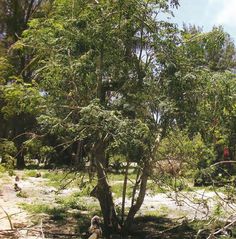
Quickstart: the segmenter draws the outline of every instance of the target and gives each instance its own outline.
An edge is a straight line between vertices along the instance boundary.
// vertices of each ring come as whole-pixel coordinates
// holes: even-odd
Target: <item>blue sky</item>
[[[175,18],[171,19],[171,21],[175,22],[181,27],[183,22],[197,25],[198,26],[203,27],[204,31],[209,31],[214,25],[217,26],[222,25],[225,31],[229,33],[236,44],[236,0],[180,0],[180,7],[176,10],[174,10]]]

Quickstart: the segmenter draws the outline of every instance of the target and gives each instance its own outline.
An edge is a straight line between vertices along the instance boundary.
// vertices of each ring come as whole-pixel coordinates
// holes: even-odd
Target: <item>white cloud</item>
[[[221,9],[216,15],[215,20],[216,18],[216,23],[219,24],[231,26],[236,26],[236,11],[235,13],[236,5],[236,0],[222,0],[221,3],[222,3],[222,7]],[[208,0],[214,4],[215,1],[218,1],[216,0]],[[219,1],[218,2],[219,4]]]

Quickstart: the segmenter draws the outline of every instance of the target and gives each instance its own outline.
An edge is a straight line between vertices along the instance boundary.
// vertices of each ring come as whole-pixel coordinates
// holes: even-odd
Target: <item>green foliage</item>
[[[0,138],[0,155],[2,159],[2,164],[3,162],[6,167],[6,168],[11,169],[14,167],[15,163],[15,156],[17,152],[17,150],[15,146],[14,142],[2,139],[2,141]]]
[[[5,172],[6,172],[6,168],[2,165],[0,165],[0,172],[1,174]]]
[[[1,152],[3,155],[7,154],[12,155],[16,153],[16,148],[13,142],[11,141],[5,140],[1,140],[0,143],[0,148]]]
[[[3,89],[4,99],[5,104],[2,108],[1,110],[5,117],[8,118],[18,115],[22,113],[34,114],[35,115],[39,114],[40,111],[41,113],[41,108],[39,108],[42,102],[42,97],[40,96],[39,89],[36,87],[30,84],[22,83],[18,80],[10,85],[6,85]]]
[[[1,56],[1,53],[0,56],[0,93],[2,90],[2,86],[6,81],[6,80],[9,76],[12,71],[12,66],[8,60],[4,57]]]
[[[28,157],[31,159],[37,159],[45,161],[48,157],[54,153],[55,153],[55,149],[51,146],[45,145],[42,144],[44,143],[42,139],[39,139],[36,137],[25,141],[23,145]]]
[[[174,190],[176,191],[189,190],[189,182],[194,181],[195,185],[205,185],[210,184],[212,175],[214,175],[215,170],[209,166],[215,161],[215,153],[214,149],[211,145],[207,145],[203,142],[202,137],[198,134],[190,139],[186,131],[181,131],[178,129],[174,130],[169,132],[169,133],[160,143],[156,155],[156,160],[154,164],[152,177],[154,181],[158,182],[159,187],[165,190]]]
[[[156,158],[157,162],[162,160],[171,161],[175,161],[181,165],[182,176],[186,173],[185,168],[189,170],[193,170],[197,168],[203,168],[210,165],[214,158],[214,150],[210,146],[206,146],[199,134],[190,139],[187,133],[178,129],[177,130],[171,131],[161,142],[159,146],[157,151]]]

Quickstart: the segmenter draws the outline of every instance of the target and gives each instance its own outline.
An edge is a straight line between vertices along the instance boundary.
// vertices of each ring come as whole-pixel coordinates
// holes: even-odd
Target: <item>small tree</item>
[[[200,183],[201,180],[208,178],[208,184],[210,179],[209,175],[201,176],[202,171],[206,169],[212,165],[215,159],[215,154],[214,149],[212,145],[206,145],[202,139],[202,137],[198,134],[191,138],[189,138],[187,131],[180,131],[178,128],[172,131],[161,141],[155,156],[155,163],[153,167],[153,172],[152,176],[155,180],[159,181],[164,185],[169,182],[169,186],[176,191],[179,189],[183,189],[184,185],[180,185],[176,182],[179,180],[189,179],[195,182]],[[162,179],[168,179],[164,183]],[[201,183],[207,183],[206,181]]]

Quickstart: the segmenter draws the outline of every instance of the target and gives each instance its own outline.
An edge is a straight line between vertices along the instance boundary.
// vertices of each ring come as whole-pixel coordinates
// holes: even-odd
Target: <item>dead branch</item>
[[[43,222],[41,218],[40,231],[41,231],[42,239],[46,239],[45,238],[43,230]]]
[[[15,215],[17,215],[24,212],[21,211],[19,212],[8,215],[11,217]],[[3,216],[5,217],[1,217],[0,220],[7,218],[7,216]]]
[[[4,212],[5,213],[10,225],[11,230],[13,230],[14,229],[10,216],[5,210],[2,206],[0,206]]]

